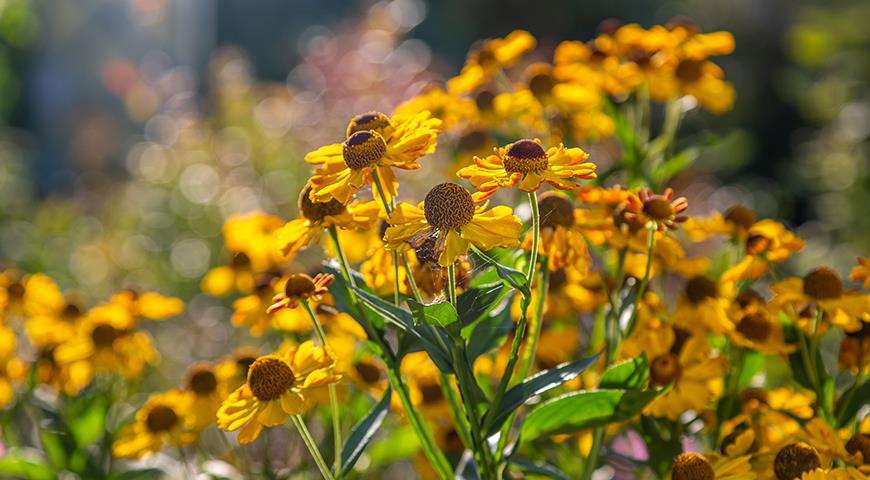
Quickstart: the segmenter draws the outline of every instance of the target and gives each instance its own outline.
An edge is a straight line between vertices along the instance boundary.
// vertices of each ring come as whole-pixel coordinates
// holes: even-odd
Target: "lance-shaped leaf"
[[[468,289],[457,297],[457,306],[456,310],[459,316],[463,330],[463,337],[466,333],[466,328],[470,334],[471,329],[477,322],[487,318],[490,312],[499,305],[504,289],[504,283],[501,282]]]
[[[412,312],[418,323],[432,325],[437,325],[445,328],[458,322],[459,318],[456,308],[450,302],[440,302],[427,305],[418,302],[412,299],[408,299],[408,304]]]
[[[389,410],[391,394],[391,389],[387,388],[382,398],[360,422],[355,425],[346,441],[341,453],[342,462],[341,476],[346,475],[353,467],[380,427]]]
[[[644,354],[640,356],[614,365],[607,369],[600,380],[599,389],[613,389],[636,390],[645,389],[648,385],[650,373],[648,363]]]
[[[338,266],[335,262],[326,262],[323,267],[324,273],[334,274],[335,278],[329,289],[336,307],[340,311],[349,315],[364,327],[363,319],[357,318],[361,313],[366,316],[366,320],[377,329],[384,329],[384,323],[383,317],[377,314],[369,308],[361,305],[357,309],[351,297],[351,291],[345,280]],[[364,285],[364,281],[358,272],[351,270],[351,274],[355,280],[357,285]]]
[[[645,391],[631,390],[600,390],[572,392],[544,403],[529,413],[522,426],[521,433],[524,441],[533,440],[543,435],[552,435],[562,433],[570,433],[629,419],[640,413],[645,406],[666,389]]]
[[[488,412],[488,415],[495,415],[487,435],[492,435],[499,431],[504,423],[514,410],[531,398],[561,385],[573,379],[596,361],[600,353],[574,362],[565,363],[551,369],[546,370],[526,379],[521,383],[513,387],[506,392],[496,411]]]
[[[520,271],[503,265],[479,250],[475,249],[475,253],[486,263],[494,266],[500,278],[501,278],[510,285],[523,293],[526,297],[530,296],[530,290],[524,273]]]

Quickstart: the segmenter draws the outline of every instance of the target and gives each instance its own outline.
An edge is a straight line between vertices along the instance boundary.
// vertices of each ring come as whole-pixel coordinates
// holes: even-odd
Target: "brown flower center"
[[[120,336],[120,332],[112,326],[107,324],[101,324],[94,328],[91,333],[92,340],[97,347],[111,347],[115,340]]]
[[[237,269],[241,269],[248,268],[251,264],[250,258],[243,252],[239,252],[234,255],[231,260],[231,267]]]
[[[769,338],[772,332],[772,323],[760,313],[750,313],[742,317],[736,327],[737,331],[751,341],[759,342],[763,342]]]
[[[865,465],[870,465],[870,435],[862,433],[857,433],[851,437],[846,444],[846,450],[851,454],[861,453],[864,466]]]
[[[275,400],[291,388],[295,381],[295,376],[288,364],[279,358],[272,356],[265,356],[257,359],[250,367],[247,382],[257,400],[266,401]]]
[[[62,316],[65,320],[72,321],[78,318],[82,315],[82,308],[74,301],[68,301],[65,306],[63,311]]]
[[[528,82],[529,89],[537,98],[543,97],[550,94],[555,85],[555,81],[552,76],[552,75],[546,72],[542,72],[536,74],[530,78]]]
[[[746,405],[751,403],[766,404],[768,403],[768,398],[767,393],[763,390],[755,388],[751,388],[745,390],[740,393],[739,397],[742,404]]]
[[[804,473],[821,467],[820,458],[815,448],[803,443],[795,443],[784,446],[777,454],[774,463],[774,472],[778,480],[792,480],[800,477]]]
[[[422,398],[422,403],[430,405],[440,401],[444,398],[443,393],[441,387],[437,384],[431,384],[420,385],[420,390]]]
[[[554,228],[558,226],[569,228],[574,225],[574,207],[570,200],[564,195],[554,192],[549,192],[542,194],[538,201],[539,211],[541,222],[541,227],[546,228]]]
[[[466,132],[458,139],[458,146],[460,150],[468,152],[474,152],[480,150],[486,146],[488,140],[488,136],[484,131],[477,129],[473,129]]]
[[[474,213],[474,204],[471,194],[463,187],[454,183],[447,182],[437,185],[428,192],[424,200],[424,214],[428,223],[439,230],[455,230],[467,224],[472,220]]]
[[[514,143],[507,149],[504,160],[504,166],[506,171],[512,173],[521,173],[526,174],[545,170],[548,166],[548,158],[546,152],[542,146],[536,142],[527,139],[523,139]]]
[[[366,167],[377,164],[386,153],[387,149],[386,144],[382,136],[376,132],[369,130],[361,130],[349,136],[343,145],[343,157],[346,164],[350,169],[356,170],[360,170]]]
[[[246,355],[242,355],[235,359],[235,363],[238,368],[241,372],[243,377],[247,377],[251,366],[257,359],[255,356]]]
[[[178,422],[179,418],[175,411],[171,407],[164,405],[156,405],[148,413],[146,419],[146,425],[149,431],[156,433],[168,431],[174,427]]]
[[[745,308],[750,305],[755,304],[760,304],[764,302],[764,298],[756,291],[750,288],[742,292],[737,295],[736,300],[738,304],[741,308]]]
[[[15,281],[7,287],[7,292],[10,298],[17,300],[23,298],[25,293],[25,287],[21,282]]]
[[[683,82],[690,83],[694,82],[700,79],[702,75],[702,68],[703,64],[701,61],[691,60],[683,60],[677,67],[675,72],[678,79]]]
[[[215,391],[217,387],[217,379],[214,373],[209,368],[201,367],[194,370],[190,375],[188,379],[188,388],[195,393],[199,395],[208,395]]]
[[[549,288],[553,289],[553,291],[558,291],[567,281],[567,274],[565,269],[557,269],[559,270],[554,270],[549,273]]]
[[[675,213],[670,201],[665,196],[659,195],[653,195],[643,203],[643,212],[646,216],[655,221],[662,221],[669,220]]]
[[[492,111],[494,103],[495,94],[488,90],[483,90],[478,93],[475,97],[475,104],[479,110],[485,112]]]
[[[300,193],[298,204],[299,209],[303,216],[309,220],[315,222],[321,222],[325,217],[339,215],[345,211],[345,206],[337,200],[331,199],[326,202],[315,202],[310,199],[311,185],[306,185]]]
[[[750,255],[756,255],[761,253],[767,249],[770,244],[770,240],[766,237],[762,235],[758,234],[750,234],[746,241],[746,253]]]
[[[756,219],[755,211],[743,205],[734,205],[725,212],[725,221],[733,224],[742,229],[747,230],[755,223]]]
[[[820,267],[813,270],[806,275],[803,280],[803,292],[807,295],[817,300],[832,299],[841,297],[843,293],[843,287],[840,279],[836,272],[826,267]]]
[[[309,297],[315,293],[316,287],[312,278],[306,274],[301,273],[299,274],[293,274],[289,276],[285,285],[285,294],[288,298],[295,299],[304,299]]]
[[[681,373],[682,369],[677,356],[672,353],[665,353],[654,358],[651,363],[650,368],[650,377],[654,384],[658,386],[664,386],[669,384],[678,379]]]
[[[350,138],[354,133],[365,130],[374,130],[385,129],[391,125],[390,119],[383,113],[375,111],[365,113],[355,116],[350,122],[347,128],[346,136]]]
[[[367,384],[374,384],[382,379],[382,371],[377,365],[370,361],[362,360],[353,364],[355,370],[362,380]]]
[[[685,287],[685,293],[688,300],[694,304],[697,304],[709,298],[716,298],[718,295],[718,289],[716,283],[712,280],[705,276],[697,276],[688,281]]]
[[[673,466],[671,476],[671,480],[715,480],[715,475],[714,471],[708,460],[701,455],[694,453],[682,453],[676,457]]]

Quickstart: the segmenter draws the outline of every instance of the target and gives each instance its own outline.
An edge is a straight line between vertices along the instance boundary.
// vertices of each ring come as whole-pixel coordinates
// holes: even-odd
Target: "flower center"
[[[149,430],[154,433],[163,432],[170,430],[178,423],[179,419],[177,414],[171,407],[163,405],[157,405],[150,410],[146,418],[146,425]]]
[[[306,274],[302,273],[298,274],[293,274],[289,276],[285,285],[285,294],[288,298],[295,299],[302,299],[307,298],[314,294],[316,289],[316,286],[312,278]]]
[[[428,223],[439,230],[455,230],[467,224],[472,220],[474,213],[474,203],[472,197],[465,188],[455,183],[446,182],[437,185],[428,192],[424,200],[424,214]]]
[[[688,281],[685,287],[685,292],[688,300],[694,304],[697,304],[709,298],[714,298],[718,296],[717,286],[715,282],[705,276],[697,276]]]
[[[569,228],[574,225],[574,206],[568,198],[561,194],[554,192],[547,192],[542,195],[538,201],[541,223],[541,227],[546,228],[554,228],[558,226]]]
[[[756,219],[755,212],[751,209],[742,205],[734,205],[725,212],[725,221],[733,224],[742,229],[747,230],[755,223]]]
[[[746,404],[753,403],[764,404],[768,404],[768,398],[767,393],[763,390],[756,388],[751,388],[745,390],[741,392],[739,396],[741,403]]]
[[[558,291],[561,287],[565,285],[567,281],[567,274],[564,268],[560,269],[554,270],[548,274],[550,275],[549,282],[549,288],[553,289],[553,291]]]
[[[287,363],[277,357],[271,356],[259,357],[250,367],[247,382],[253,393],[256,398],[261,401],[268,401],[277,399],[289,389],[295,383],[295,376]]]
[[[665,196],[659,195],[652,195],[643,203],[643,213],[652,220],[659,221],[664,221],[670,219],[675,213],[670,201]]]
[[[391,126],[390,119],[383,113],[375,111],[371,111],[366,113],[355,116],[350,122],[347,128],[346,136],[350,138],[354,133],[365,130],[381,130]]]
[[[247,355],[243,355],[235,359],[235,363],[237,367],[241,372],[243,377],[247,378],[251,365],[256,361],[256,357]]]
[[[80,306],[74,301],[69,301],[65,306],[63,311],[62,316],[65,320],[72,321],[78,318],[82,315],[82,310]]]
[[[376,164],[384,155],[387,149],[386,144],[382,136],[376,132],[369,130],[364,130],[351,134],[343,144],[343,158],[347,166],[353,170],[360,170],[366,167]]]
[[[493,108],[495,95],[491,91],[487,90],[483,90],[475,96],[475,103],[477,107],[480,111],[485,112],[492,111]]]
[[[379,367],[370,361],[362,360],[354,364],[354,369],[363,381],[367,384],[374,384],[382,379],[382,373]]]
[[[757,342],[763,342],[769,337],[772,332],[772,324],[762,314],[756,313],[752,313],[744,315],[737,325],[736,330],[750,340]]]
[[[111,347],[114,341],[119,337],[120,333],[119,331],[110,325],[102,324],[94,328],[91,333],[92,340],[97,347]]]
[[[677,67],[675,72],[678,79],[687,83],[691,83],[700,79],[702,75],[702,62],[694,60],[683,60]]]
[[[654,384],[658,386],[664,386],[669,384],[679,378],[682,369],[676,355],[672,353],[665,353],[654,358],[650,366],[650,375]]]
[[[870,465],[870,435],[862,433],[857,433],[850,438],[846,444],[846,449],[850,454],[861,453],[864,465]]]
[[[808,472],[821,467],[820,458],[815,448],[803,443],[794,443],[785,446],[777,453],[774,463],[774,472],[778,480],[791,480],[801,477],[804,472]]]
[[[298,207],[303,216],[309,220],[315,222],[321,222],[325,217],[339,215],[345,211],[345,206],[337,200],[331,199],[326,202],[315,202],[310,199],[311,185],[306,185],[301,192],[298,201]]]
[[[713,469],[708,460],[699,454],[693,453],[682,453],[676,457],[673,465],[671,477],[672,480],[715,480],[715,474]]]
[[[441,387],[437,384],[426,384],[419,387],[422,397],[422,402],[425,404],[432,404],[437,402],[443,399],[443,393]]]
[[[542,72],[536,74],[529,79],[528,83],[529,89],[535,96],[539,98],[550,94],[555,84],[553,77],[548,73]]]
[[[803,286],[803,292],[807,295],[817,300],[832,299],[841,297],[843,292],[842,282],[836,272],[826,267],[820,267],[811,271],[804,277]]]
[[[737,295],[736,300],[738,304],[741,308],[745,308],[750,305],[755,304],[760,304],[764,302],[764,298],[756,291],[750,288],[744,291]]]
[[[248,268],[251,264],[250,258],[243,252],[239,252],[234,255],[231,260],[231,267],[238,269],[243,269]]]
[[[531,140],[525,139],[514,143],[507,149],[504,161],[505,171],[512,173],[521,173],[526,174],[545,170],[548,166],[548,158],[545,151],[541,145]]]
[[[7,291],[10,298],[16,299],[20,299],[24,297],[25,292],[25,288],[21,282],[16,281],[7,286]]]
[[[639,221],[637,216],[632,213],[629,209],[623,206],[618,208],[613,215],[613,221],[615,226],[622,230],[626,228],[629,233],[635,233],[643,227],[643,223]]]
[[[188,380],[188,388],[195,393],[199,395],[207,395],[215,391],[217,387],[217,379],[214,373],[210,369],[202,367],[195,370],[190,376]]]
[[[755,255],[759,254],[767,249],[770,244],[770,240],[766,237],[762,235],[758,234],[750,234],[746,241],[746,253],[750,255]]]

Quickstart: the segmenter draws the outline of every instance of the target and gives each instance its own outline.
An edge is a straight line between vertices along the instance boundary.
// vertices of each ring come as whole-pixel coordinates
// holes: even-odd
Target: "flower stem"
[[[303,441],[307,447],[313,458],[324,479],[329,480],[334,480],[334,478],[330,471],[308,429],[300,415],[294,415],[290,417],[302,437]]]
[[[450,303],[456,307],[457,305],[456,280],[455,282],[455,266],[452,262],[447,268],[448,284],[448,296]]]
[[[340,413],[336,389],[334,383],[329,383],[328,388],[331,410],[334,446],[334,470],[338,478],[341,478],[341,462],[342,440],[340,420]],[[312,322],[317,337],[322,347],[326,347],[327,344],[325,332],[322,325],[317,317],[308,300],[304,300],[302,303]]]
[[[369,322],[355,293],[351,288],[347,288],[348,294],[357,310],[357,318],[361,323],[369,339],[377,345],[381,352],[381,358],[385,364],[390,383],[401,402],[408,419],[418,439],[425,455],[440,478],[449,479],[453,477],[452,468],[443,453],[436,445],[430,429],[412,403],[407,387],[401,377],[398,366],[398,362],[386,338],[378,331]],[[341,247],[335,226],[331,226],[329,231],[339,258],[343,277],[348,285],[356,286],[349,265]]]
[[[540,218],[539,209],[536,192],[528,192],[528,196],[532,213],[532,221],[533,237],[532,246],[530,254],[530,261],[526,277],[527,283],[530,289],[534,277],[537,261],[540,237]]]
[[[530,372],[534,361],[542,329],[544,309],[548,292],[550,275],[548,267],[546,263],[542,261],[540,281],[535,313],[530,322],[529,327],[531,331],[520,357],[520,365],[516,379],[520,381],[526,377]]]

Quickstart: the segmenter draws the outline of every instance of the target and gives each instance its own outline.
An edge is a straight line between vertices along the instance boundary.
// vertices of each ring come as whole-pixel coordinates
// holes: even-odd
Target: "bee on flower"
[[[456,261],[458,257],[465,255],[471,243],[484,250],[496,247],[516,246],[522,224],[509,207],[499,206],[486,210],[487,204],[484,200],[490,194],[471,194],[463,187],[454,183],[442,183],[432,188],[421,203],[415,207],[406,203],[400,203],[389,218],[390,227],[385,231],[385,240],[388,246],[401,252],[410,249],[416,249],[420,258],[419,248],[425,245],[432,251],[426,254],[440,265],[445,267]]]

